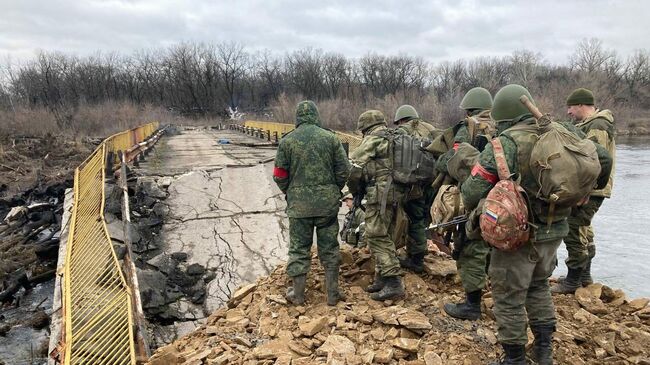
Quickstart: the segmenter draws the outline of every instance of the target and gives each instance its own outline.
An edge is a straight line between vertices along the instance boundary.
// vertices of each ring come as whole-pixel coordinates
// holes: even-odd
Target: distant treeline
[[[351,107],[334,109],[346,110],[350,115],[336,115],[336,110],[332,111],[332,126],[349,129],[352,117],[360,110],[377,104],[386,105],[387,98],[395,101],[389,105],[408,102],[419,107],[426,118],[447,124],[458,117],[458,103],[465,92],[474,86],[483,86],[493,93],[507,83],[518,83],[528,87],[541,106],[554,113],[563,113],[564,98],[575,87],[587,87],[594,91],[599,105],[623,112],[628,122],[646,123],[650,106],[650,53],[646,50],[638,50],[624,59],[595,39],[585,39],[577,44],[575,51],[565,65],[549,64],[541,54],[521,49],[503,57],[485,57],[434,64],[410,55],[386,56],[372,53],[355,59],[337,53],[308,48],[280,55],[269,51],[251,52],[239,43],[183,43],[163,49],[143,50],[127,55],[114,53],[83,57],[57,52],[40,52],[30,61],[12,65],[3,65],[0,86],[0,108],[9,111],[17,106],[24,108],[46,108],[63,127],[73,119],[79,107],[110,102],[127,102],[136,105],[155,105],[187,115],[225,115],[228,107],[251,113],[270,113],[284,101],[305,98],[325,103],[337,100]]]

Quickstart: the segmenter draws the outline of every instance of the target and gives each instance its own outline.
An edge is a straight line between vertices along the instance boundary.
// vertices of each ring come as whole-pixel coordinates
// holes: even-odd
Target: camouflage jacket
[[[436,135],[437,129],[430,124],[420,119],[415,118],[398,126],[397,129],[403,131],[407,134],[422,139],[426,139],[432,141]]]
[[[393,203],[402,201],[405,188],[392,182],[392,162],[390,152],[390,143],[388,139],[382,136],[387,127],[382,125],[369,129],[364,136],[359,146],[351,153],[350,158],[352,165],[350,176],[347,183],[349,191],[354,195],[365,195],[367,207],[376,204],[382,204],[384,207],[387,202]]]
[[[609,153],[612,159],[615,160],[615,140],[616,132],[614,126],[614,119],[610,110],[603,110],[602,111],[598,111],[577,124],[576,127],[586,134],[586,137],[605,148]],[[610,177],[606,187],[602,189],[592,191],[593,196],[605,197],[610,198],[612,193],[614,174],[614,166],[612,166]]]
[[[342,144],[333,132],[321,128],[317,110],[313,104],[305,106],[302,102],[298,108],[296,124],[296,129],[283,137],[279,144],[275,160],[274,180],[282,192],[286,194],[287,204],[287,216],[294,218],[321,217],[336,215],[340,207],[341,190],[344,186],[349,172],[350,166]]]
[[[529,168],[530,156],[536,138],[530,138],[530,132],[519,131],[510,128],[517,124],[528,125],[533,125],[537,123],[533,117],[521,121],[503,122],[497,125],[499,136],[510,171],[513,175],[513,179],[517,180],[527,193],[529,205],[529,212],[533,215],[528,218],[536,227],[531,238],[535,241],[544,241],[566,237],[569,229],[566,219],[571,212],[571,208],[557,208],[551,213],[549,203],[535,197],[538,187],[538,183]],[[492,145],[488,144],[479,157],[479,163],[472,171],[471,176],[461,185],[461,193],[466,209],[471,210],[478,206],[480,200],[485,197],[498,180],[498,175]],[[611,166],[611,158],[605,149],[596,147],[601,165],[601,175],[597,182],[599,188],[605,185],[610,172]],[[548,225],[549,218],[552,222]]]
[[[459,144],[464,143],[470,144],[481,151],[494,136],[495,132],[494,122],[490,120],[489,114],[489,110],[485,110],[475,115],[466,117],[452,128],[454,132],[453,146],[446,152],[440,156],[436,163],[436,170],[441,173],[449,174],[447,163],[455,154],[458,149]],[[463,172],[458,174],[465,175],[469,175]]]

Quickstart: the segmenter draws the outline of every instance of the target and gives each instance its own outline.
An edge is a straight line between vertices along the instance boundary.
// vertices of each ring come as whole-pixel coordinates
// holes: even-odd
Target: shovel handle
[[[520,98],[521,103],[531,112],[536,119],[540,119],[543,115],[539,110],[529,99],[526,95],[522,95]]]

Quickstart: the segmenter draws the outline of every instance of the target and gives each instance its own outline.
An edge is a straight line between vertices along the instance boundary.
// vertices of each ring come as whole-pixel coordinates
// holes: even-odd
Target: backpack
[[[537,182],[539,189],[536,193],[536,197],[550,204],[553,210],[555,206],[562,207],[572,207],[589,195],[596,185],[596,181],[601,172],[601,168],[596,148],[593,142],[587,139],[581,139],[557,122],[547,122],[539,125],[544,132],[539,137],[532,149],[530,159],[530,169]]]
[[[486,197],[479,220],[481,235],[486,242],[497,249],[507,251],[515,250],[529,240],[530,231],[528,223],[528,208],[524,197],[525,191],[518,183],[512,180],[500,140],[496,138],[491,141],[494,151],[499,180]]]
[[[463,202],[460,196],[460,190],[457,185],[442,185],[438,191],[431,207],[430,212],[432,220],[432,224],[439,224],[448,222],[455,217],[464,214],[464,207]],[[447,229],[442,228],[437,230],[437,234],[442,235]]]
[[[392,166],[391,170],[394,183],[395,182],[407,185],[424,184],[431,184],[436,177],[435,164],[435,158],[432,153],[422,149],[420,145],[428,145],[428,141],[393,130],[387,129],[381,133],[381,136],[389,140],[390,144],[389,152],[390,151]]]

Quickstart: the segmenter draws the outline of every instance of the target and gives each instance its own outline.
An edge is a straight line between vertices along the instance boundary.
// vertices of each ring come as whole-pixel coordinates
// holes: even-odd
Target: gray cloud
[[[585,1],[444,1],[360,1],[356,0],[311,2],[291,0],[268,1],[250,0],[194,0],[190,1],[156,0],[51,0],[47,1],[25,0],[18,1],[0,0],[0,53],[20,59],[30,58],[38,50],[56,50],[84,55],[97,52],[129,52],[144,48],[165,47],[182,41],[216,42],[237,40],[253,51],[266,48],[279,53],[306,47],[312,47],[356,57],[372,52],[383,54],[404,53],[423,57],[433,62],[480,56],[506,55],[517,49],[528,49],[541,52],[547,60],[557,63],[565,62],[580,39],[594,37],[602,39],[606,47],[614,49],[624,57],[636,49],[650,49],[650,31],[645,19],[650,10],[650,2],[639,0],[619,2],[601,0]]]

